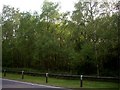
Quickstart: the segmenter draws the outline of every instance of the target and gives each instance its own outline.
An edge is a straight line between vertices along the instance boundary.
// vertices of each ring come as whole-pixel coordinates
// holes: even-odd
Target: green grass
[[[4,78],[16,80],[28,82],[30,82],[34,83],[48,85],[57,86],[68,88],[80,88],[80,81],[78,80],[68,80],[62,79],[50,78],[49,76],[48,83],[46,84],[45,79],[45,77],[30,76],[26,75],[25,75],[23,80],[21,79],[21,75],[17,74],[8,74],[7,72],[6,77],[2,77]],[[105,82],[101,81],[103,82],[99,81],[85,81],[87,80],[83,81],[83,87],[86,88],[117,88],[118,87],[118,83],[109,82]]]
[[[2,72],[0,72],[0,78],[2,78]]]

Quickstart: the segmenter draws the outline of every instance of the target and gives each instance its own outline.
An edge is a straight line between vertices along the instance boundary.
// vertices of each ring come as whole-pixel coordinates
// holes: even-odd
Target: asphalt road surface
[[[69,90],[64,88],[60,87],[57,87],[44,85],[36,84],[24,82],[13,80],[6,79],[2,79],[2,90],[22,90],[20,89],[25,90]]]

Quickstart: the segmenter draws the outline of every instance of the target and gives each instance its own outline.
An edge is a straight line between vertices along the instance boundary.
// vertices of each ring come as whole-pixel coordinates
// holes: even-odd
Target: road
[[[61,87],[57,87],[44,85],[36,84],[25,82],[18,81],[14,80],[4,79],[2,79],[2,87],[3,89],[1,90],[20,90],[18,89],[22,90],[20,89],[25,90],[27,89],[28,90],[69,90]]]

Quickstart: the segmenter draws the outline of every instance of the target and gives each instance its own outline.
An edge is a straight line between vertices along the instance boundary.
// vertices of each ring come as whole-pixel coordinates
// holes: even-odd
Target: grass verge
[[[41,77],[33,76],[25,75],[23,80],[22,78],[21,80],[21,75],[19,74],[12,74],[8,73],[5,75],[7,76],[2,78],[17,80],[21,81],[34,83],[47,85],[57,86],[61,87],[70,88],[80,88],[80,81],[78,80],[73,80],[59,79],[49,77],[48,79],[48,83],[46,84],[45,79],[45,77]],[[86,88],[118,88],[119,84],[118,83],[110,82],[96,81],[90,81],[84,80],[83,83],[83,87]]]

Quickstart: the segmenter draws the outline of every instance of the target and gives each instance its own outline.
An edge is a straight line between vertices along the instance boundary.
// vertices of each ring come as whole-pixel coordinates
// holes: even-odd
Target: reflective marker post
[[[46,73],[46,83],[48,83],[48,73]]]
[[[22,71],[22,79],[24,79],[24,71]]]
[[[4,70],[4,78],[6,75],[6,70]]]
[[[81,75],[80,78],[80,87],[83,87],[83,75]]]

